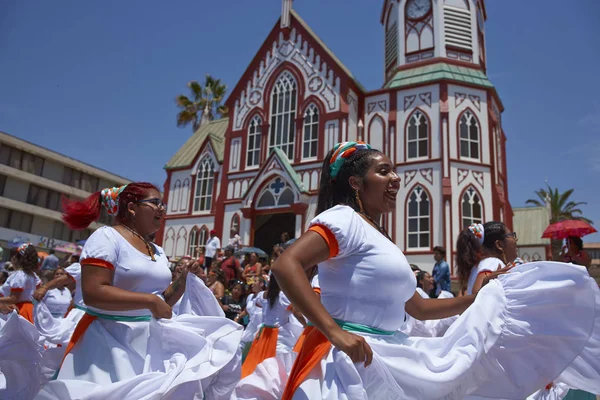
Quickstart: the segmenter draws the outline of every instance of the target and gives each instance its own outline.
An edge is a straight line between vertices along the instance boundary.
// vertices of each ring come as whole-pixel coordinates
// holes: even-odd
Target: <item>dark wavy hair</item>
[[[271,274],[267,288],[266,297],[271,308],[273,308],[275,305],[277,301],[279,295],[281,291],[281,289],[276,279],[274,274]]]
[[[457,256],[456,260],[457,266],[457,272],[461,288],[465,291],[472,268],[476,266],[479,262],[488,256],[497,256],[501,255],[495,245],[496,241],[505,241],[506,226],[502,222],[492,221],[484,224],[484,242],[481,244],[476,236],[467,228],[466,228],[459,234],[456,247],[457,251]]]
[[[38,265],[38,256],[37,251],[33,245],[29,245],[26,249],[24,255],[22,255],[17,251],[15,255],[15,260],[17,267],[24,271],[27,275],[35,275]]]
[[[578,251],[582,251],[583,249],[583,242],[581,238],[576,236],[570,236],[569,235],[568,240],[572,243],[577,247]]]
[[[357,150],[349,156],[340,169],[335,180],[332,179],[329,168],[333,150],[329,151],[323,163],[321,173],[319,193],[316,214],[319,214],[328,209],[340,204],[347,205],[358,211],[359,209],[354,192],[349,182],[349,178],[353,176],[357,177],[364,178],[372,164],[373,157],[382,154],[381,151],[373,149],[366,149],[364,150]]]

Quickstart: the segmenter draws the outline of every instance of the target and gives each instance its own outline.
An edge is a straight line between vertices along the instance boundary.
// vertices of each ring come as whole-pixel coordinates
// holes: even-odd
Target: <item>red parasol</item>
[[[547,238],[556,240],[559,239],[564,239],[570,236],[582,237],[598,231],[586,222],[581,220],[564,220],[552,224],[547,227],[542,236],[542,238]]]

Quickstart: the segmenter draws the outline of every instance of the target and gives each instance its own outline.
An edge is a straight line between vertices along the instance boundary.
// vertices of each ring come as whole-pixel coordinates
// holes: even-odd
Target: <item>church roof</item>
[[[333,52],[309,26],[298,14],[295,10],[291,9],[290,12],[291,14],[296,20],[312,37],[322,48],[333,60],[337,65],[341,69],[342,69],[347,76],[354,81],[354,82],[362,92],[366,92],[365,88],[350,71]]]
[[[442,80],[448,80],[494,89],[494,85],[489,80],[483,71],[476,69],[441,62],[423,66],[399,71],[395,73],[394,77],[389,80],[384,88],[398,88]]]
[[[541,238],[544,231],[549,224],[549,219],[548,210],[544,207],[524,207],[522,208],[514,208],[513,227],[518,236],[518,246],[524,246],[545,245],[550,244],[550,240]]]
[[[228,118],[224,118],[215,120],[201,126],[183,145],[177,152],[167,163],[163,169],[172,169],[190,167],[196,158],[203,145],[207,139],[209,139],[217,159],[221,164],[223,161],[225,142],[225,133],[227,129],[229,120]]]

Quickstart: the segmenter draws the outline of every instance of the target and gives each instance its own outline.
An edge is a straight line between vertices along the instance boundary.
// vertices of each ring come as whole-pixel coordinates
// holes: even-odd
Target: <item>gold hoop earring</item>
[[[359,195],[359,191],[357,188],[355,191],[355,199],[359,207],[359,212],[364,213],[364,209],[361,201]]]

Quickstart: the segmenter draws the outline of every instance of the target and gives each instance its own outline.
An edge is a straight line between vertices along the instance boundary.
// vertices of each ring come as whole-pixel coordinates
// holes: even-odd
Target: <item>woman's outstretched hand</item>
[[[504,267],[497,270],[486,275],[483,280],[481,287],[475,294],[476,294],[486,285],[492,280],[495,279],[499,276],[507,273],[517,265],[510,265],[505,267]]]
[[[366,368],[371,364],[373,357],[373,352],[369,345],[363,337],[340,329],[330,339],[333,346],[347,354],[354,363],[363,363]]]

